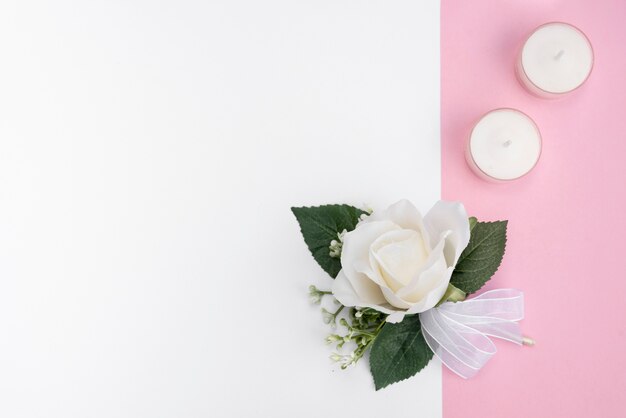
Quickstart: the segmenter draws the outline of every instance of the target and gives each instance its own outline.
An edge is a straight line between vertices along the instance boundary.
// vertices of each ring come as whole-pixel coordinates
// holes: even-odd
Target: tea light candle
[[[494,110],[488,113],[481,118],[472,130],[467,144],[466,155],[467,162],[477,175],[487,180],[496,181],[507,181],[519,178],[531,171],[537,163],[541,154],[542,142],[540,132],[533,120],[525,114],[515,109],[502,108]]]
[[[592,71],[594,56],[591,44],[583,32],[568,23],[552,22],[543,25],[536,29],[527,39],[519,55],[516,65],[516,72],[521,83],[531,92],[541,97],[548,98],[557,98],[578,88],[586,81]]]

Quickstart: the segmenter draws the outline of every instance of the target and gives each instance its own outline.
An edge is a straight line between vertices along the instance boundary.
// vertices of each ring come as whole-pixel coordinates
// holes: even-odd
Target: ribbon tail
[[[520,327],[516,321],[523,318],[523,293],[514,289],[499,289],[490,291],[472,299],[454,303],[448,302],[420,314],[421,327],[425,340],[435,355],[453,372],[466,379],[474,376],[489,360],[497,351],[489,336],[506,340],[518,344],[522,344],[523,338]]]
[[[485,317],[479,317],[465,316],[447,312],[440,312],[447,319],[460,323],[488,336],[501,339],[520,345],[522,345],[523,339],[520,325],[516,322],[497,318]]]

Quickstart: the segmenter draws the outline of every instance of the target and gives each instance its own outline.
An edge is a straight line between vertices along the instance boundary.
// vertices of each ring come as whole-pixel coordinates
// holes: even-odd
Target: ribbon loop
[[[518,321],[524,318],[523,292],[515,289],[499,289],[486,292],[474,298],[458,302],[448,302],[420,314],[421,327],[425,340],[435,355],[453,372],[464,378],[473,377],[488,361],[497,351],[489,336],[510,341],[517,344],[522,344],[523,339]]]

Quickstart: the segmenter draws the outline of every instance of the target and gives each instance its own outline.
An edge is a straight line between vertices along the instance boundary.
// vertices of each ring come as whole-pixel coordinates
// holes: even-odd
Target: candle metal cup
[[[588,38],[582,30],[570,24],[562,22],[550,22],[540,26],[533,30],[531,34],[525,38],[524,42],[518,53],[515,65],[515,72],[518,80],[529,92],[538,97],[550,99],[554,99],[561,98],[570,93],[580,88],[588,79],[593,69],[594,61],[594,53],[592,45]],[[565,90],[556,89],[552,89],[546,86],[540,86],[536,81],[534,82],[524,66],[524,51],[532,37],[544,29],[552,27],[560,27],[580,35],[580,39],[584,41],[588,47],[588,51],[590,55],[590,62],[589,67],[584,78]],[[553,59],[557,61],[563,58],[565,50],[561,49],[554,54]],[[585,62],[579,65],[585,66]]]
[[[540,158],[542,150],[542,139],[540,131],[533,119],[523,112],[512,108],[499,108],[490,111],[482,115],[474,125],[466,141],[465,153],[465,157],[469,167],[478,177],[484,180],[495,183],[505,183],[522,178],[535,168]],[[476,139],[475,132],[478,126],[489,117],[500,112],[513,114],[527,123],[526,128],[530,129],[533,133],[534,139],[537,143],[538,150],[530,153],[534,156],[532,164],[527,164],[527,167],[523,167],[518,174],[511,176],[505,176],[496,174],[494,169],[489,167],[482,167],[475,155],[478,151],[472,149],[473,139]],[[514,142],[509,139],[501,143],[501,146],[508,147]],[[524,137],[517,137],[514,141],[524,141]]]

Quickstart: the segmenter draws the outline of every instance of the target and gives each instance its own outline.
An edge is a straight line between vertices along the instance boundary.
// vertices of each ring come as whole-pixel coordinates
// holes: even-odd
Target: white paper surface
[[[381,208],[406,196],[426,211],[440,196],[439,110],[439,2],[393,1],[70,1],[21,1],[3,1],[0,6],[0,309],[0,417],[169,417],[441,417],[441,367],[434,362],[414,379],[375,393],[366,360],[347,372],[338,371],[328,359],[331,349],[322,343],[328,332],[316,307],[307,304],[307,285],[329,286],[330,281],[307,252],[289,206],[344,202]]]

